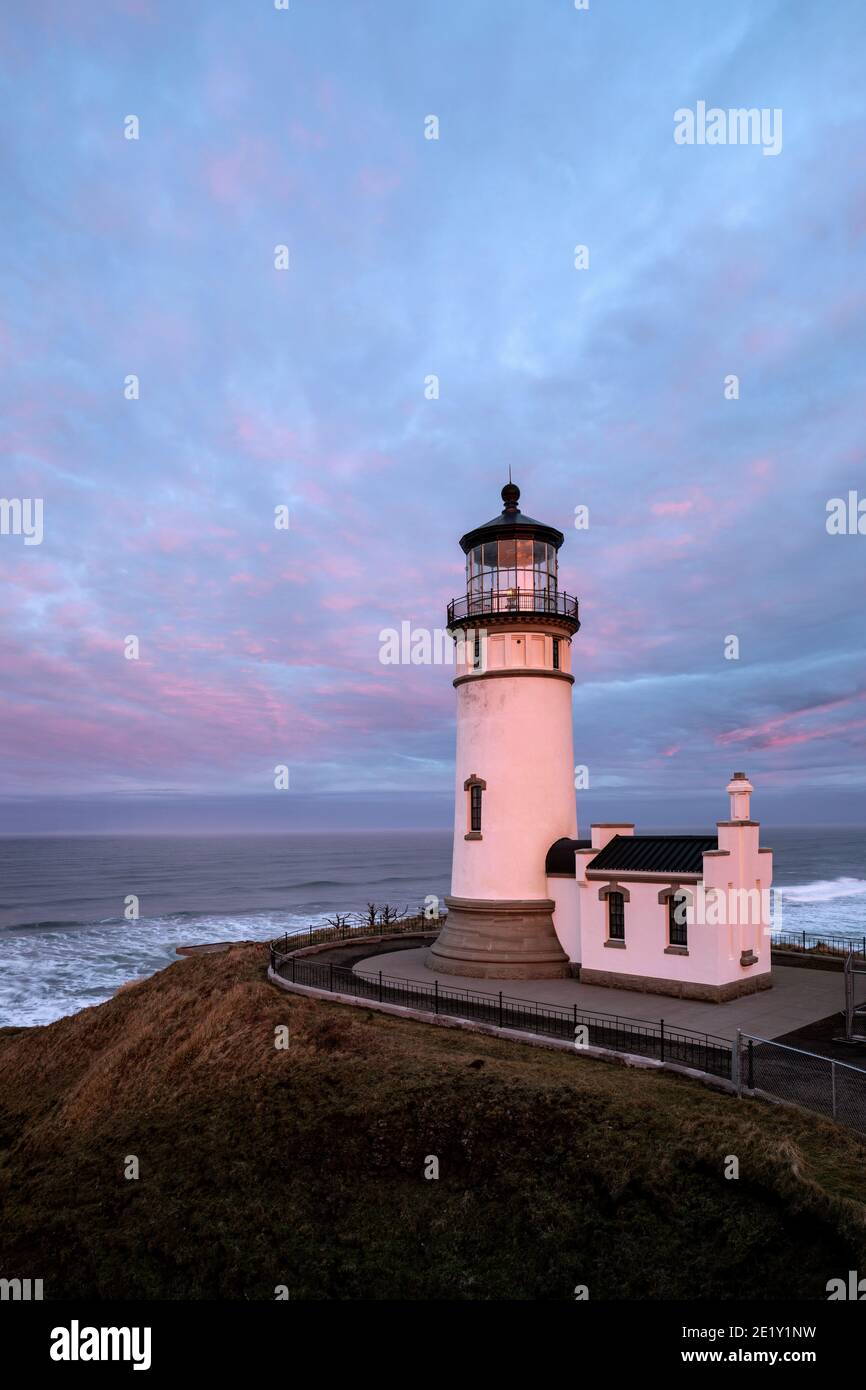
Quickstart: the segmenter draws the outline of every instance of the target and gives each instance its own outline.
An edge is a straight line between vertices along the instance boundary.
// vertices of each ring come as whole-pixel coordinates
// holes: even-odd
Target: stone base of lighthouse
[[[569,961],[556,936],[552,915],[555,905],[551,899],[490,901],[446,896],[447,921],[424,961],[428,968],[441,973],[488,979],[530,979],[563,978],[570,975]]]

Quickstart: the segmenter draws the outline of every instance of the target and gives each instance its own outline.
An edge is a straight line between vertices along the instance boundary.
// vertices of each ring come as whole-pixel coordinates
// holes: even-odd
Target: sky
[[[294,0],[282,11],[270,0],[32,0],[0,12],[0,499],[43,499],[42,543],[0,533],[0,832],[447,827],[452,813],[455,698],[448,665],[382,665],[384,629],[444,629],[446,602],[465,588],[460,534],[494,515],[510,467],[527,512],[564,531],[559,584],[580,597],[582,626],[574,642],[575,758],[590,774],[579,817],[700,830],[726,815],[729,774],[745,769],[756,787],[752,812],[772,824],[866,824],[866,637],[863,618],[866,535],[827,533],[827,502],[865,492],[863,387],[866,292],[866,9],[861,0],[735,0],[722,4],[524,0]],[[699,104],[781,111],[782,148],[676,143],[675,112]],[[588,507],[589,527],[574,529],[575,507]]]

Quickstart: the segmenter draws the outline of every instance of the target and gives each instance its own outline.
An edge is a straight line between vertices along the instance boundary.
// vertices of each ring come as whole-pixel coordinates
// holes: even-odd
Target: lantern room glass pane
[[[515,541],[516,551],[516,563],[518,568],[525,569],[531,568],[533,564],[533,540],[524,538],[519,538]]]
[[[531,610],[534,606],[534,592],[536,584],[536,573],[533,567],[533,540],[529,538],[517,538],[515,542],[516,570],[516,587],[519,593],[519,607]]]
[[[480,596],[482,589],[481,562],[481,548],[479,545],[467,553],[467,586],[469,593],[473,599],[477,600]]]

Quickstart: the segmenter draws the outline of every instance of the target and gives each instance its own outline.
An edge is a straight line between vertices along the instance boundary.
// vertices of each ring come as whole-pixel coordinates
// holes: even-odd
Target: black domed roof
[[[464,534],[459,541],[464,553],[483,542],[512,537],[529,537],[547,542],[559,549],[565,540],[562,532],[521,512],[519,508],[520,489],[510,481],[502,488],[503,510],[498,516]]]
[[[555,874],[576,877],[575,853],[579,850],[592,848],[592,838],[576,839],[564,837],[554,842],[548,850],[545,863],[545,870],[548,875]]]

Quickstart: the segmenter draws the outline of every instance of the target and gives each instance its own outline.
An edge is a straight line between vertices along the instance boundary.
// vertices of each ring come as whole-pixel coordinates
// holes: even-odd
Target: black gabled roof
[[[592,845],[591,839],[572,839],[564,837],[553,843],[547,853],[545,864],[546,874],[566,874],[575,877],[575,851],[579,849],[590,849]]]
[[[717,835],[696,835],[634,836],[616,835],[608,843],[586,866],[588,871],[619,871],[628,872],[701,874],[703,869],[703,852],[718,848]]]

